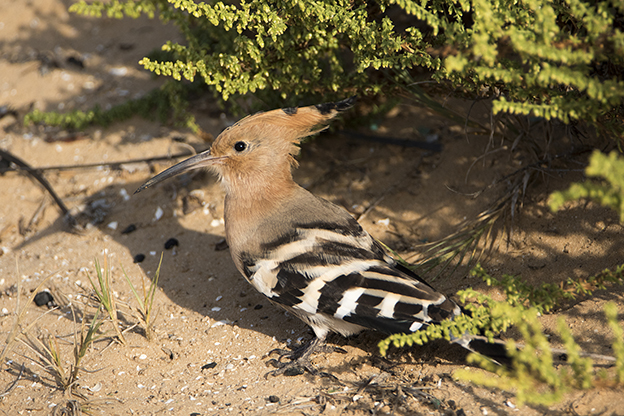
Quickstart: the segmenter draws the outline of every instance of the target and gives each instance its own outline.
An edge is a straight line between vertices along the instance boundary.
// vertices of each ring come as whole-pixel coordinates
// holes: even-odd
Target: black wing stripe
[[[295,224],[295,228],[303,229],[308,230],[313,230],[318,229],[330,231],[338,233],[344,236],[360,236],[365,233],[362,228],[358,223],[354,221],[343,225],[339,224],[329,221],[318,221],[302,224]]]
[[[406,320],[406,321],[389,318],[383,318],[367,316],[351,315],[353,316],[345,316],[343,319],[348,322],[368,328],[376,330],[386,334],[403,333],[415,332],[412,328],[418,327],[417,329],[427,325],[415,320]]]
[[[263,243],[260,246],[261,250],[266,253],[265,258],[269,258],[270,257],[269,253],[283,246],[300,240],[305,237],[301,236],[297,230],[292,230],[294,231],[284,234],[280,235],[279,237],[271,241]]]

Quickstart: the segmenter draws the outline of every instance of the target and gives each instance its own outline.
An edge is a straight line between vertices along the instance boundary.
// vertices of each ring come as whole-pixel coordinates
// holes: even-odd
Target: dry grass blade
[[[105,259],[104,269],[101,268],[97,259],[95,259],[95,264],[97,279],[97,285],[92,279],[88,272],[87,273],[88,278],[99,302],[106,310],[110,318],[118,340],[121,344],[126,345],[126,340],[120,328],[117,309],[116,300],[111,287],[111,271],[107,261]]]
[[[424,273],[428,273],[437,268],[436,274],[431,277],[432,281],[439,276],[454,263],[452,274],[463,262],[468,255],[467,267],[478,261],[488,249],[491,249],[496,236],[495,226],[499,219],[503,217],[504,211],[508,208],[510,199],[506,196],[487,210],[483,212],[475,219],[464,223],[458,231],[437,242],[424,245],[426,249],[423,259],[419,261],[418,270]]]
[[[161,266],[163,258],[163,254],[161,253],[159,264],[154,277],[147,289],[146,288],[144,279],[142,277],[142,297],[137,291],[122,266],[122,270],[139,306],[137,317],[144,327],[146,337],[150,342],[153,338],[154,332],[154,316],[152,312],[153,308],[154,299],[159,278]]]
[[[52,412],[52,416],[82,416],[82,407],[80,403],[76,400],[67,400],[62,403],[55,406]]]
[[[14,381],[6,388],[4,392],[0,394],[0,399],[7,396],[17,385],[23,374],[25,367],[23,363],[20,368],[20,371],[18,375]]]
[[[0,369],[4,362],[5,358],[12,348],[18,336],[22,333],[21,326],[23,320],[28,306],[33,302],[34,298],[40,291],[43,286],[57,271],[51,273],[43,279],[41,283],[37,286],[28,299],[24,306],[20,310],[21,291],[19,273],[19,268],[16,260],[17,300],[15,314],[11,330],[5,342],[5,346],[0,354]]]
[[[435,275],[430,280],[434,280],[450,266],[454,264],[451,273],[455,272],[468,256],[465,265],[467,269],[478,262],[487,251],[492,249],[497,236],[496,225],[508,215],[512,223],[523,204],[522,199],[526,193],[530,181],[538,170],[535,164],[517,170],[501,179],[474,195],[479,195],[492,186],[504,182],[509,183],[504,194],[487,209],[479,214],[476,218],[463,223],[456,232],[439,241],[423,245],[425,252],[422,258],[418,260],[418,270],[423,273],[428,273],[437,268]],[[513,235],[513,228],[511,224],[507,230],[507,241],[509,242]],[[410,257],[408,261],[414,261]]]
[[[74,363],[72,367],[72,375],[71,373],[72,383],[76,381],[78,377],[78,372],[81,368],[80,367],[81,362],[92,343],[98,339],[96,335],[102,323],[98,318],[99,313],[99,309],[97,309],[91,321],[88,329],[85,334],[85,321],[83,318],[81,325],[80,337],[78,338],[75,333],[74,348]],[[72,313],[74,313],[73,308],[72,309]],[[75,321],[75,314],[74,316],[74,323]]]
[[[85,333],[85,321],[83,320],[79,337],[75,333],[73,355],[74,361],[71,365],[68,372],[63,365],[63,357],[56,338],[49,335],[42,340],[38,338],[32,338],[25,334],[23,339],[19,340],[34,353],[37,359],[33,359],[29,357],[25,356],[24,357],[31,360],[38,366],[52,376],[59,387],[65,391],[71,389],[78,379],[78,374],[81,369],[80,364],[91,344],[99,338],[96,334],[102,323],[98,318],[99,310],[97,310],[88,328]]]
[[[26,356],[23,357],[30,360],[53,377],[58,386],[64,390],[70,385],[69,381],[61,362],[61,355],[56,342],[52,342],[49,336],[43,341],[38,338],[32,338],[25,333],[24,338],[19,340],[34,353],[37,359]]]

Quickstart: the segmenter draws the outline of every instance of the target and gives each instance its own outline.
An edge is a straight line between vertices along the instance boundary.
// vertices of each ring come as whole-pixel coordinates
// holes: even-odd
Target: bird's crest
[[[356,100],[356,95],[342,101],[331,103],[327,103],[303,107],[292,107],[257,113],[243,118],[223,132],[222,135],[226,135],[230,132],[244,136],[247,131],[255,136],[268,136],[279,137],[289,142],[298,144],[304,138],[324,130],[328,127],[328,123],[339,113],[352,107]]]

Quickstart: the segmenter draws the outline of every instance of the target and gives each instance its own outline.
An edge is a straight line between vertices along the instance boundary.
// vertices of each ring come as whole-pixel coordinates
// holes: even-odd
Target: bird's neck
[[[292,175],[275,176],[269,179],[248,177],[239,179],[223,178],[223,182],[226,192],[224,217],[226,229],[226,237],[231,248],[244,245],[246,237],[250,235],[260,222],[271,215],[286,201],[294,195],[298,186],[292,179]]]

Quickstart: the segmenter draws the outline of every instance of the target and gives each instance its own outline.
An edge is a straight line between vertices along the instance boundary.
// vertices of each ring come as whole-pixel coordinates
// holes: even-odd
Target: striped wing
[[[379,244],[354,221],[343,227],[338,227],[334,224],[315,223],[295,226],[289,234],[264,245],[262,257],[252,259],[242,254],[244,275],[261,293],[295,313],[314,328],[318,335],[317,326],[328,326],[320,329],[322,333],[331,330],[347,335],[364,327],[388,333],[413,332],[430,322],[437,322],[460,314],[460,309],[456,304],[436,291],[410,271],[400,266],[386,254]]]

